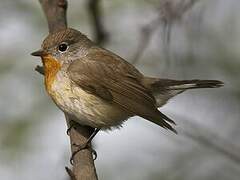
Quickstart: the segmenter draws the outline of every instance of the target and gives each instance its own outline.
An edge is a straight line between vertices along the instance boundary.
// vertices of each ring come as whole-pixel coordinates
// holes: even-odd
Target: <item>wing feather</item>
[[[126,111],[134,115],[137,115],[147,119],[163,127],[173,130],[173,129],[164,119],[172,124],[174,122],[168,118],[158,111],[156,105],[156,101],[151,92],[141,83],[142,81],[143,75],[136,69],[130,64],[116,55],[110,53],[106,50],[102,49],[95,50],[94,48],[88,55],[72,62],[68,69],[68,72],[71,79],[74,82],[82,88],[106,100],[117,104]]]

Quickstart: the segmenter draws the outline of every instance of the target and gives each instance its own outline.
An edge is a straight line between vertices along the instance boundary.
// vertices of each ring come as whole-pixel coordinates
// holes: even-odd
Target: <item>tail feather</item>
[[[177,134],[177,131],[168,123],[164,120],[162,119],[159,120],[159,119],[155,120],[149,120],[152,122],[155,124],[156,124],[164,128],[165,129],[171,130],[173,133]]]
[[[175,125],[177,124],[171,119],[164,114],[159,111],[160,115],[160,117],[161,117],[168,122]]]
[[[171,124],[176,125],[176,123],[171,119],[159,111],[157,109],[156,112],[150,116],[141,116],[144,118],[166,129],[170,130],[176,134],[177,134],[177,131],[173,128]]]
[[[156,100],[156,107],[160,107],[166,103],[169,99],[177,95],[178,94],[183,92],[188,89],[205,88],[217,88],[223,86],[224,84],[223,82],[216,80],[200,80],[196,79],[192,80],[182,80],[160,79],[156,78],[144,77],[142,82],[146,88],[150,90],[153,94]],[[169,124],[174,124],[175,126],[175,122],[165,115],[159,111],[155,111],[154,115],[145,116],[141,116],[156,124],[166,129],[168,129],[172,131],[177,134],[177,131]]]
[[[160,83],[164,83],[165,88],[169,90],[183,90],[187,89],[204,88],[216,88],[220,87],[224,85],[223,82],[216,80],[185,80],[181,81],[173,80],[164,80]]]
[[[183,92],[188,89],[207,88],[217,88],[223,86],[224,84],[223,82],[216,80],[200,80],[196,79],[192,80],[179,80],[163,79],[147,77],[145,77],[142,82],[146,88],[148,88],[153,94],[157,102],[157,107],[160,107],[165,104],[168,100],[177,95]]]

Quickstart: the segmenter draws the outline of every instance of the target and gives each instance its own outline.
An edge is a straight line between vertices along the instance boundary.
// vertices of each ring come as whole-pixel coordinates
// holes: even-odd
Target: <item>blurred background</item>
[[[211,89],[191,90],[177,96],[161,109],[167,115],[176,121],[179,134],[175,135],[160,128],[138,117],[132,118],[124,124],[124,128],[110,132],[100,132],[94,140],[95,149],[98,153],[96,164],[99,179],[110,180],[208,180],[216,179],[223,180],[238,180],[240,176],[240,133],[239,129],[240,125],[240,41],[239,0],[171,0],[131,0],[127,1],[117,0],[100,0],[98,6],[101,13],[97,15],[100,26],[97,32],[93,17],[93,12],[89,5],[90,0],[69,0],[68,17],[68,25],[79,30],[135,65],[140,71],[147,75],[165,78],[184,79],[217,79],[225,82],[225,87],[217,89]],[[69,179],[63,167],[69,166],[70,150],[69,139],[66,133],[66,126],[63,114],[56,107],[46,93],[43,84],[43,77],[34,70],[35,66],[41,64],[39,59],[30,56],[31,52],[39,48],[43,39],[48,33],[47,23],[38,0],[1,0],[0,5],[0,120],[0,178],[6,180],[33,180],[52,179],[65,180]]]

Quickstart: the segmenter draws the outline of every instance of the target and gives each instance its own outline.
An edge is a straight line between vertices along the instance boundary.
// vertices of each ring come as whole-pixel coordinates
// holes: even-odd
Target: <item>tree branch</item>
[[[53,33],[53,32],[61,30],[67,28],[67,20],[66,16],[67,4],[67,0],[39,0],[41,4],[48,23],[49,33]]]
[[[42,6],[44,12],[47,19],[49,31],[49,33],[52,33],[67,28],[66,9],[67,11],[67,0],[39,0]],[[73,158],[73,171],[72,171],[68,168],[66,168],[67,171],[69,175],[72,180],[98,180],[97,176],[93,158],[91,149],[86,149],[77,153]],[[72,144],[76,144],[80,145],[85,143],[93,131],[93,128],[84,126],[82,126],[76,123],[74,126],[76,128],[71,128],[70,133],[69,131],[71,147],[72,154],[75,150],[76,152],[76,147]],[[42,74],[44,74],[44,70],[42,66],[37,66],[35,70]],[[71,119],[65,114],[66,119],[68,127],[70,126]]]
[[[101,44],[105,43],[108,39],[108,33],[105,31],[102,20],[102,12],[100,6],[100,0],[88,0],[88,6],[90,14],[92,18],[95,32],[95,40],[97,44]]]

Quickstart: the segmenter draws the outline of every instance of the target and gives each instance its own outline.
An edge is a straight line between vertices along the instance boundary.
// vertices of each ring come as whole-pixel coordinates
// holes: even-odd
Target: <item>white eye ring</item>
[[[63,41],[60,45],[59,43],[58,50],[60,53],[66,52],[69,46],[68,43],[64,42]]]

